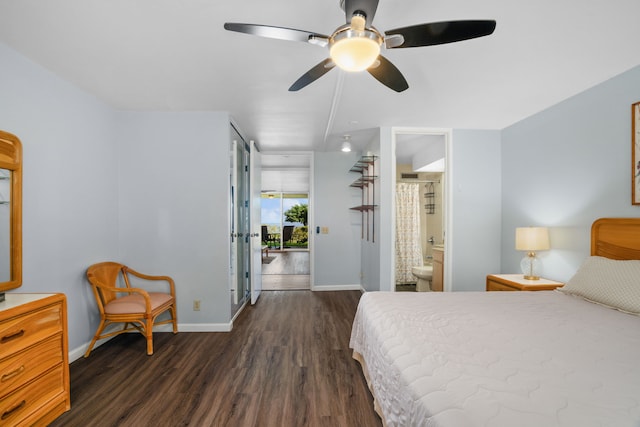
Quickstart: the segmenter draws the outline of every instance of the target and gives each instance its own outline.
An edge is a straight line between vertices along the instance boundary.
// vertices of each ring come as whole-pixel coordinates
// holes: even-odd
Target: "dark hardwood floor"
[[[139,334],[127,334],[119,336],[95,350],[88,359],[81,359],[71,363],[71,410],[56,420],[51,426],[290,426],[373,427],[383,425],[374,411],[372,399],[358,363],[352,359],[348,344],[352,322],[360,295],[359,291],[325,292],[295,291],[264,291],[257,305],[246,308],[236,320],[231,333],[154,333],[154,356],[146,356],[144,338]]]

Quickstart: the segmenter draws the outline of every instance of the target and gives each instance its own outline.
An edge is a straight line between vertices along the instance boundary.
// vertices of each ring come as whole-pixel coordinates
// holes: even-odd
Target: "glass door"
[[[231,270],[230,284],[232,313],[236,313],[247,300],[250,294],[250,281],[249,277],[250,265],[250,232],[249,185],[248,169],[249,159],[249,148],[232,126],[232,135],[234,139],[231,141],[230,158],[230,213],[231,223],[230,272]]]
[[[262,225],[267,234],[263,237],[263,241],[273,250],[298,249],[308,249],[308,204],[309,200],[308,193],[296,193],[266,192],[262,194],[261,213]]]

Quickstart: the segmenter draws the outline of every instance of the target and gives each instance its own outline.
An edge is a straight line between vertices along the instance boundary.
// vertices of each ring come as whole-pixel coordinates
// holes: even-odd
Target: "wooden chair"
[[[87,277],[92,287],[101,316],[101,320],[94,337],[83,357],[88,357],[97,340],[136,330],[146,336],[148,356],[153,354],[153,326],[172,323],[174,335],[178,332],[176,307],[175,286],[173,279],[167,276],[151,276],[137,272],[124,265],[114,262],[103,262],[90,266],[87,270]],[[168,282],[170,293],[162,292],[148,292],[144,289],[131,287],[129,274],[148,281],[164,281]],[[112,323],[124,323],[124,328],[103,334],[104,329]],[[170,312],[172,318],[155,323],[156,318],[167,310]],[[126,287],[117,287],[117,281],[121,274]]]

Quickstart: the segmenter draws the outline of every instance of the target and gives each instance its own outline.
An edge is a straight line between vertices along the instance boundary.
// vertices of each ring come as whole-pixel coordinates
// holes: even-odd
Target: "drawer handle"
[[[11,409],[4,412],[0,418],[2,420],[4,420],[8,418],[16,411],[20,409],[25,406],[26,402],[26,400],[22,400],[19,404],[15,406]]]
[[[24,364],[17,369],[13,371],[3,375],[2,376],[0,380],[0,382],[4,382],[22,373],[25,369]]]
[[[19,338],[23,336],[25,332],[24,329],[21,329],[21,330],[12,334],[4,336],[0,339],[0,343],[4,344],[5,343],[11,341],[11,340]]]

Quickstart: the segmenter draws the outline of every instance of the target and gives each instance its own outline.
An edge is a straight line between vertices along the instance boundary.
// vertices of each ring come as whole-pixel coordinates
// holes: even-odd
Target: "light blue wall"
[[[107,260],[122,261],[143,272],[173,275],[178,289],[179,323],[188,327],[208,329],[225,327],[230,321],[230,298],[228,278],[228,185],[230,128],[228,114],[212,112],[166,113],[117,112],[0,43],[0,128],[21,137],[24,152],[23,207],[23,286],[16,292],[63,292],[68,298],[69,349],[72,355],[82,354],[95,331],[99,318],[93,295],[85,278],[86,267],[94,263]],[[202,300],[202,311],[193,313],[190,302],[196,298]]]
[[[314,153],[314,180],[312,209],[315,226],[328,227],[329,234],[314,234],[314,250],[312,254],[314,261],[314,290],[354,288],[360,289],[361,217],[359,213],[348,208],[361,204],[360,190],[349,186],[360,176],[349,171],[359,157],[359,153],[325,152]],[[309,231],[315,233],[315,229]]]
[[[451,275],[450,283],[453,291],[481,291],[485,289],[486,275],[500,271],[501,201],[501,177],[500,132],[485,130],[453,130],[449,163],[453,165],[446,174],[446,179],[450,179],[450,223],[447,227],[447,232],[451,234],[447,241],[451,242],[451,261],[445,259],[445,276],[448,271]],[[451,265],[447,268],[449,261]]]
[[[640,66],[502,130],[502,177],[503,187],[502,210],[502,272],[519,272],[519,262],[523,255],[514,249],[515,227],[533,225],[550,227],[551,250],[540,253],[543,263],[545,277],[562,281],[569,279],[589,253],[590,225],[598,217],[639,217],[640,206],[631,206],[631,104],[640,100]]]
[[[378,177],[376,184],[375,198],[373,203],[379,206],[372,211],[373,233],[371,239],[360,239],[361,249],[362,288],[367,291],[373,291],[388,290],[389,283],[388,280],[382,282],[381,277],[387,277],[389,267],[385,260],[389,260],[389,255],[382,243],[386,238],[382,236],[384,229],[390,226],[390,222],[383,223],[381,218],[385,218],[388,214],[384,209],[389,209],[388,204],[385,208],[384,201],[389,196],[387,187],[388,181],[384,178],[385,174],[388,177],[388,171],[391,167],[390,163],[381,155],[382,143],[381,139],[384,132],[381,130],[374,136],[362,155],[373,155],[378,157],[375,166],[375,173]],[[387,288],[381,287],[381,283],[385,283]]]
[[[121,112],[120,117],[120,143],[119,192],[120,256],[122,260],[141,272],[170,275],[175,281],[181,330],[221,330],[231,319],[229,280],[229,211],[228,207],[229,172],[230,116],[225,112],[176,112],[158,113]],[[193,302],[201,299],[201,311],[193,311]]]
[[[95,300],[84,275],[89,264],[118,256],[118,195],[117,174],[119,134],[116,113],[97,100],[26,59],[0,43],[0,128],[16,135],[21,139],[23,147],[23,285],[15,292],[61,292],[67,295],[68,312],[69,348],[73,349],[88,342],[95,331],[97,320]]]

